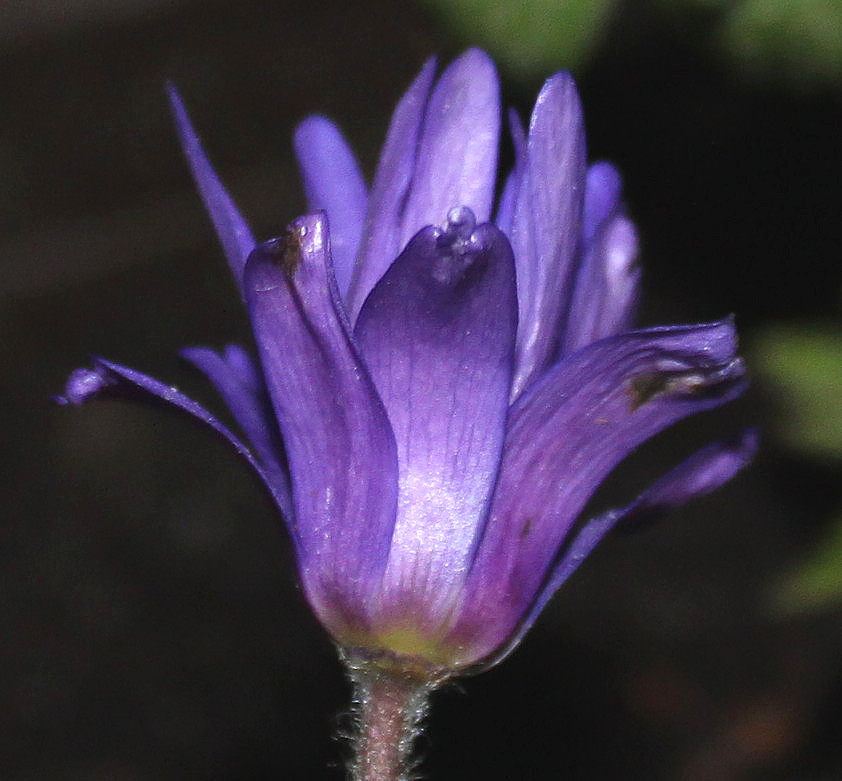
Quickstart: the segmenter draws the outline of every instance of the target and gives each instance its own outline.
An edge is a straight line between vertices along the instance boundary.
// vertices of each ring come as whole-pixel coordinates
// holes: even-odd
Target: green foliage
[[[561,68],[578,69],[587,62],[594,54],[620,8],[627,25],[646,24],[640,14],[670,18],[677,23],[664,26],[680,36],[689,24],[710,31],[701,37],[705,44],[719,51],[738,73],[801,87],[842,81],[842,0],[653,0],[645,5],[626,0],[420,0],[432,8],[465,42],[485,47],[514,78],[535,79]]]
[[[842,2],[838,0],[744,0],[728,5],[723,21],[722,38],[725,48],[735,60],[755,73],[766,73],[774,78],[787,78],[791,80],[829,81],[842,79]]]
[[[787,614],[810,612],[824,609],[842,604],[842,515],[834,518],[826,532],[812,551],[789,572],[774,588],[772,596],[772,607],[776,612]]]
[[[779,327],[771,329],[756,340],[752,356],[752,367],[778,397],[782,412],[775,419],[775,431],[792,447],[807,454],[833,458],[842,458],[842,330],[837,326],[821,327]]]
[[[423,0],[426,4],[435,8],[447,22],[457,29],[468,42],[485,47],[513,76],[525,78],[544,76],[560,68],[576,69],[591,55],[618,0]]]
[[[768,390],[776,394],[780,410],[774,421],[774,432],[795,449],[809,456],[832,460],[842,459],[842,330],[837,325],[821,327],[781,327],[770,329],[755,342],[751,364]],[[842,513],[831,521],[823,537],[811,552],[773,587],[772,609],[787,614],[814,611],[842,603]]]

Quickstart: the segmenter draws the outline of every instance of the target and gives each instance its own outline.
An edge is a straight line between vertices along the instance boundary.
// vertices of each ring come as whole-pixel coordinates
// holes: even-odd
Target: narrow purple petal
[[[617,169],[606,161],[592,165],[588,170],[584,208],[579,267],[576,271],[570,309],[559,356],[562,357],[600,339],[630,330],[635,319],[639,294],[640,270],[636,263],[638,252],[638,239],[634,224],[624,215],[621,201],[622,181]]]
[[[560,363],[517,401],[510,415],[503,462],[486,530],[478,549],[465,596],[464,632],[484,634],[482,615],[493,607],[497,619],[492,637],[485,636],[489,652],[503,641],[533,600],[549,570],[560,546],[588,499],[611,470],[636,447],[660,431],[687,416],[714,407],[736,397],[744,388],[744,367],[736,355],[736,334],[731,320],[720,323],[653,329],[606,339],[576,353]]]
[[[604,222],[588,246],[577,274],[561,356],[567,355],[600,339],[627,331],[633,324],[639,299],[640,269],[637,264],[638,240],[634,224],[625,216],[615,215]]]
[[[620,520],[624,526],[648,522],[696,497],[711,493],[729,481],[753,460],[759,446],[759,435],[757,429],[746,429],[732,439],[711,444],[697,452],[654,483],[630,504],[620,511]]]
[[[294,221],[284,238],[263,244],[253,251],[246,268],[246,296],[265,377],[285,445],[291,475],[302,580],[310,600],[325,624],[338,634],[349,630],[349,621],[359,625],[361,611],[379,584],[387,559],[395,516],[397,488],[397,467],[394,436],[371,379],[350,338],[332,272],[325,215],[315,214]]]
[[[365,219],[367,208],[368,192],[356,158],[341,133],[332,122],[322,116],[311,116],[299,124],[294,137],[294,145],[303,179],[310,212],[325,210],[329,220],[331,251],[337,284],[342,295],[347,293]]]
[[[181,355],[205,374],[218,391],[254,450],[261,464],[284,499],[282,510],[286,518],[292,518],[291,494],[280,435],[266,391],[258,377],[256,369],[247,354],[235,345],[229,345],[222,356],[208,347],[194,347],[182,349]]]
[[[255,242],[249,227],[221,182],[207,158],[182,101],[174,86],[168,85],[168,93],[181,145],[202,198],[213,223],[238,286],[242,287],[243,271],[247,257],[254,247]]]
[[[516,111],[512,109],[509,113],[509,119],[510,133],[514,150],[514,165],[506,180],[498,207],[495,223],[500,230],[507,236],[511,235],[514,217],[514,212],[520,186],[523,178],[526,161],[526,135],[521,121]]]
[[[394,111],[379,162],[368,204],[368,210],[347,301],[349,316],[354,321],[367,295],[402,249],[401,240],[401,216],[415,167],[419,140],[425,111],[435,72],[435,59],[429,59]]]
[[[520,311],[516,371],[512,397],[516,398],[555,358],[561,340],[569,300],[574,261],[580,238],[585,179],[585,139],[582,111],[574,81],[568,73],[560,73],[547,81],[539,95],[530,121],[526,167],[516,203],[511,237],[517,265]]]
[[[586,245],[592,240],[603,223],[614,215],[620,207],[620,200],[622,189],[622,180],[618,170],[610,163],[602,161],[593,164],[589,167],[587,173],[582,228],[583,238]]]
[[[476,228],[469,210],[456,210],[447,231],[427,227],[416,236],[371,293],[360,314],[355,333],[394,430],[398,448],[399,482],[398,514],[383,591],[406,614],[406,605],[414,603],[421,615],[438,617],[440,624],[449,613],[468,568],[470,552],[486,509],[501,457],[511,378],[517,313],[515,270],[510,246],[505,236],[490,223]]]
[[[57,399],[61,403],[80,405],[96,398],[107,396],[136,396],[154,401],[163,402],[195,418],[209,426],[232,446],[255,470],[275,500],[282,512],[286,513],[289,505],[288,492],[285,482],[276,480],[278,475],[263,466],[240,439],[227,427],[201,405],[171,386],[133,369],[96,357],[93,369],[79,369],[73,372],[67,382],[64,396]],[[288,523],[292,520],[289,515],[284,515]]]
[[[237,375],[241,382],[255,393],[259,392],[266,393],[266,389],[262,374],[258,366],[249,353],[237,344],[232,343],[225,346],[222,357],[225,361]]]
[[[748,429],[732,440],[712,444],[697,452],[659,479],[628,505],[619,509],[613,509],[588,520],[565,547],[533,604],[514,634],[488,663],[494,664],[501,660],[518,644],[555,593],[613,528],[648,521],[682,505],[696,497],[711,493],[729,481],[750,463],[757,451],[758,437],[756,429]]]
[[[419,142],[415,169],[402,224],[402,246],[424,226],[442,224],[451,209],[464,206],[471,209],[480,224],[490,220],[495,185],[500,126],[499,86],[495,68],[490,58],[478,49],[471,49],[456,60],[443,72],[433,91],[426,109],[422,134]]]

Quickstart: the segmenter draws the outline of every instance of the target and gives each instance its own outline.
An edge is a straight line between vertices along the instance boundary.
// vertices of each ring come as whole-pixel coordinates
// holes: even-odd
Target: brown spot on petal
[[[275,245],[273,257],[276,264],[288,278],[293,278],[300,267],[303,253],[302,241],[306,234],[306,226],[289,225],[283,236],[279,238]]]
[[[629,381],[627,391],[630,398],[633,412],[652,400],[661,396],[674,394],[691,395],[706,387],[709,383],[703,373],[695,371],[687,372],[656,372],[638,375]]]
[[[535,521],[534,517],[529,517],[525,519],[523,526],[520,531],[520,536],[519,534],[521,540],[525,539],[531,531]]]

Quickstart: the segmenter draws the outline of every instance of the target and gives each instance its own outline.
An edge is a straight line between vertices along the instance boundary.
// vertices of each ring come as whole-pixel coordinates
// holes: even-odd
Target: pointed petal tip
[[[666,505],[671,499],[674,504],[681,503],[696,496],[701,496],[712,492],[728,482],[750,463],[758,452],[760,440],[758,427],[751,427],[740,431],[731,437],[707,446],[693,455],[677,467],[670,476],[673,482],[672,491],[659,498]]]
[[[244,272],[244,285],[247,296],[270,292],[288,281],[294,280],[304,270],[311,266],[313,261],[330,265],[329,249],[329,237],[327,217],[323,211],[317,211],[298,218],[289,224],[281,236],[271,239],[256,246],[247,259]]]
[[[480,87],[484,88],[487,100],[499,110],[499,79],[496,66],[492,58],[485,52],[478,48],[474,47],[468,49],[448,65],[439,76],[439,85],[451,82],[455,85],[462,81],[471,84],[476,91]]]
[[[183,99],[174,82],[167,80],[165,83],[165,89],[173,118],[175,122],[180,141],[184,147],[190,142],[199,143],[198,135],[193,125]]]
[[[561,70],[556,72],[545,80],[543,88],[565,86],[563,87],[575,86],[576,82],[572,72],[568,70]]]
[[[326,116],[319,114],[310,114],[296,125],[293,136],[293,144],[295,152],[301,163],[305,165],[316,162],[310,159],[315,157],[327,150],[335,151],[340,147],[346,146],[343,135],[335,123]],[[303,173],[307,175],[307,169]]]
[[[66,382],[63,395],[53,396],[55,402],[62,405],[80,406],[99,394],[113,383],[99,364],[99,360],[93,368],[78,368],[71,373]]]
[[[493,59],[482,49],[478,47],[469,47],[458,57],[453,62],[454,66],[457,62],[462,66],[481,69],[490,69],[496,76],[496,66]]]
[[[295,135],[297,137],[308,132],[317,132],[324,129],[335,129],[334,123],[327,117],[321,114],[316,113],[306,116],[296,124]]]
[[[633,502],[618,513],[621,531],[634,531],[659,519],[666,513],[683,505],[693,499],[712,493],[730,481],[752,462],[759,448],[759,429],[753,427],[742,430],[730,438],[709,445],[696,452],[650,486]]]
[[[663,346],[668,350],[672,348],[671,341],[682,352],[699,353],[700,357],[704,357],[706,365],[724,365],[735,358],[738,346],[738,337],[734,315],[730,314],[718,320],[692,324],[660,326],[637,330],[631,333],[644,337],[648,335],[656,336],[662,339]]]
[[[622,175],[616,165],[607,160],[598,160],[590,164],[588,171],[589,181],[592,176],[595,182],[605,183],[603,185],[610,185],[612,189],[619,188],[622,184]]]
[[[585,240],[590,241],[603,224],[617,214],[621,207],[622,179],[620,172],[614,165],[606,161],[599,161],[588,166],[586,177],[584,215],[583,219]]]
[[[585,165],[584,153],[585,143],[584,113],[577,85],[572,75],[565,70],[557,73],[546,81],[536,98],[529,125],[530,137],[534,134],[548,134],[548,140],[561,139],[570,134],[571,140],[575,141],[575,145],[580,151],[582,169]]]
[[[166,88],[179,142],[195,182],[216,230],[237,283],[241,284],[243,265],[248,254],[255,245],[255,241],[248,225],[220,180],[209,160],[180,95],[172,83],[168,82]]]
[[[166,79],[164,85],[167,96],[170,103],[173,108],[177,107],[183,109],[183,102],[180,93],[173,80],[169,79]]]
[[[580,107],[580,97],[576,81],[571,72],[567,71],[559,71],[550,77],[544,82],[536,100],[536,105],[552,100],[569,104],[573,107]]]

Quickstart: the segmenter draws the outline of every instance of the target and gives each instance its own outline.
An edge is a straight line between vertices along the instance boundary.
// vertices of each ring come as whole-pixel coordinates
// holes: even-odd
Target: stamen
[[[446,222],[437,233],[436,243],[437,247],[437,261],[432,271],[433,277],[443,284],[453,284],[472,263],[474,258],[481,249],[480,242],[475,234],[476,226],[476,217],[470,208],[462,206],[451,209],[448,213]]]
[[[444,226],[445,234],[459,240],[468,241],[476,227],[476,218],[472,210],[464,205],[450,210],[447,216],[446,226]]]

